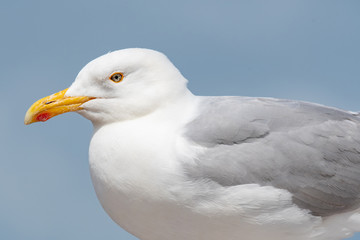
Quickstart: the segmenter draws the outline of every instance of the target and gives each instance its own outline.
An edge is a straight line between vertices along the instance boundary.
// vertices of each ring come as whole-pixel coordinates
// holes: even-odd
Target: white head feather
[[[173,64],[168,59],[164,54],[153,50],[136,48],[131,48],[112,52],[95,59],[89,63],[81,70],[73,83],[66,93],[66,96],[88,96],[97,98],[82,105],[83,110],[79,111],[79,113],[90,120],[95,124],[102,124],[110,122],[128,120],[140,117],[148,114],[160,108],[173,100],[189,93],[186,86],[187,81]],[[111,75],[119,71],[125,76],[121,82],[114,82],[109,79]]]

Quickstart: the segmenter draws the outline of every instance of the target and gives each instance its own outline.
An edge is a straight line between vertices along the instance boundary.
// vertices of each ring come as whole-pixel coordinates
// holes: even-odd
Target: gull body
[[[360,229],[360,120],[357,114],[316,104],[295,101],[266,98],[231,97],[203,97],[194,95],[186,88],[187,81],[165,55],[149,49],[125,49],[106,54],[92,61],[83,68],[70,88],[60,94],[40,100],[30,108],[25,118],[27,124],[49,118],[67,111],[76,111],[93,122],[94,131],[89,150],[90,173],[97,196],[105,210],[113,220],[126,230],[142,240],[206,240],[254,240],[258,239],[295,240],[338,240],[349,236]],[[115,79],[114,75],[121,76],[121,80]]]

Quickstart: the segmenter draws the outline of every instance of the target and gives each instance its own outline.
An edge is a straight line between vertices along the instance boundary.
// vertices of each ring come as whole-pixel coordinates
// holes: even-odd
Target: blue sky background
[[[23,118],[27,109],[35,100],[68,87],[73,81],[80,69],[92,59],[110,51],[130,47],[146,47],[164,52],[190,81],[189,87],[196,95],[232,95],[263,96],[311,101],[350,110],[360,110],[360,1],[302,0],[277,0],[217,1],[213,0],[151,1],[124,0],[116,1],[13,1],[0,2],[0,111],[0,151],[0,239],[54,240],[61,239],[122,239],[127,240],[136,239],[112,222],[102,209],[95,196],[88,172],[88,145],[92,132],[91,123],[74,113],[62,115],[43,124],[23,126]],[[351,239],[360,240],[360,233]]]

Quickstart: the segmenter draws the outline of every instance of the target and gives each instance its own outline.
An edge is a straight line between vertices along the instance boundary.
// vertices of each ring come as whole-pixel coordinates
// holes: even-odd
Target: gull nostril
[[[52,103],[56,101],[49,101],[44,103],[46,105],[47,105]]]

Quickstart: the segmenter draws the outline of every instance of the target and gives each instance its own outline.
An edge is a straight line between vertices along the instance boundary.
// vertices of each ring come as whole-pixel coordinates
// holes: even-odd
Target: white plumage
[[[89,150],[91,176],[98,197],[103,207],[113,220],[126,230],[143,240],[219,240],[254,240],[258,239],[283,240],[338,240],[349,236],[356,231],[360,231],[360,119],[352,113],[309,103],[263,98],[225,97],[195,97],[186,87],[187,81],[164,55],[155,51],[143,49],[126,49],[107,54],[91,62],[83,68],[64,96],[87,96],[95,98],[82,104],[79,113],[93,122],[94,131]],[[109,80],[109,76],[117,71],[124,75],[123,81],[117,83]]]

